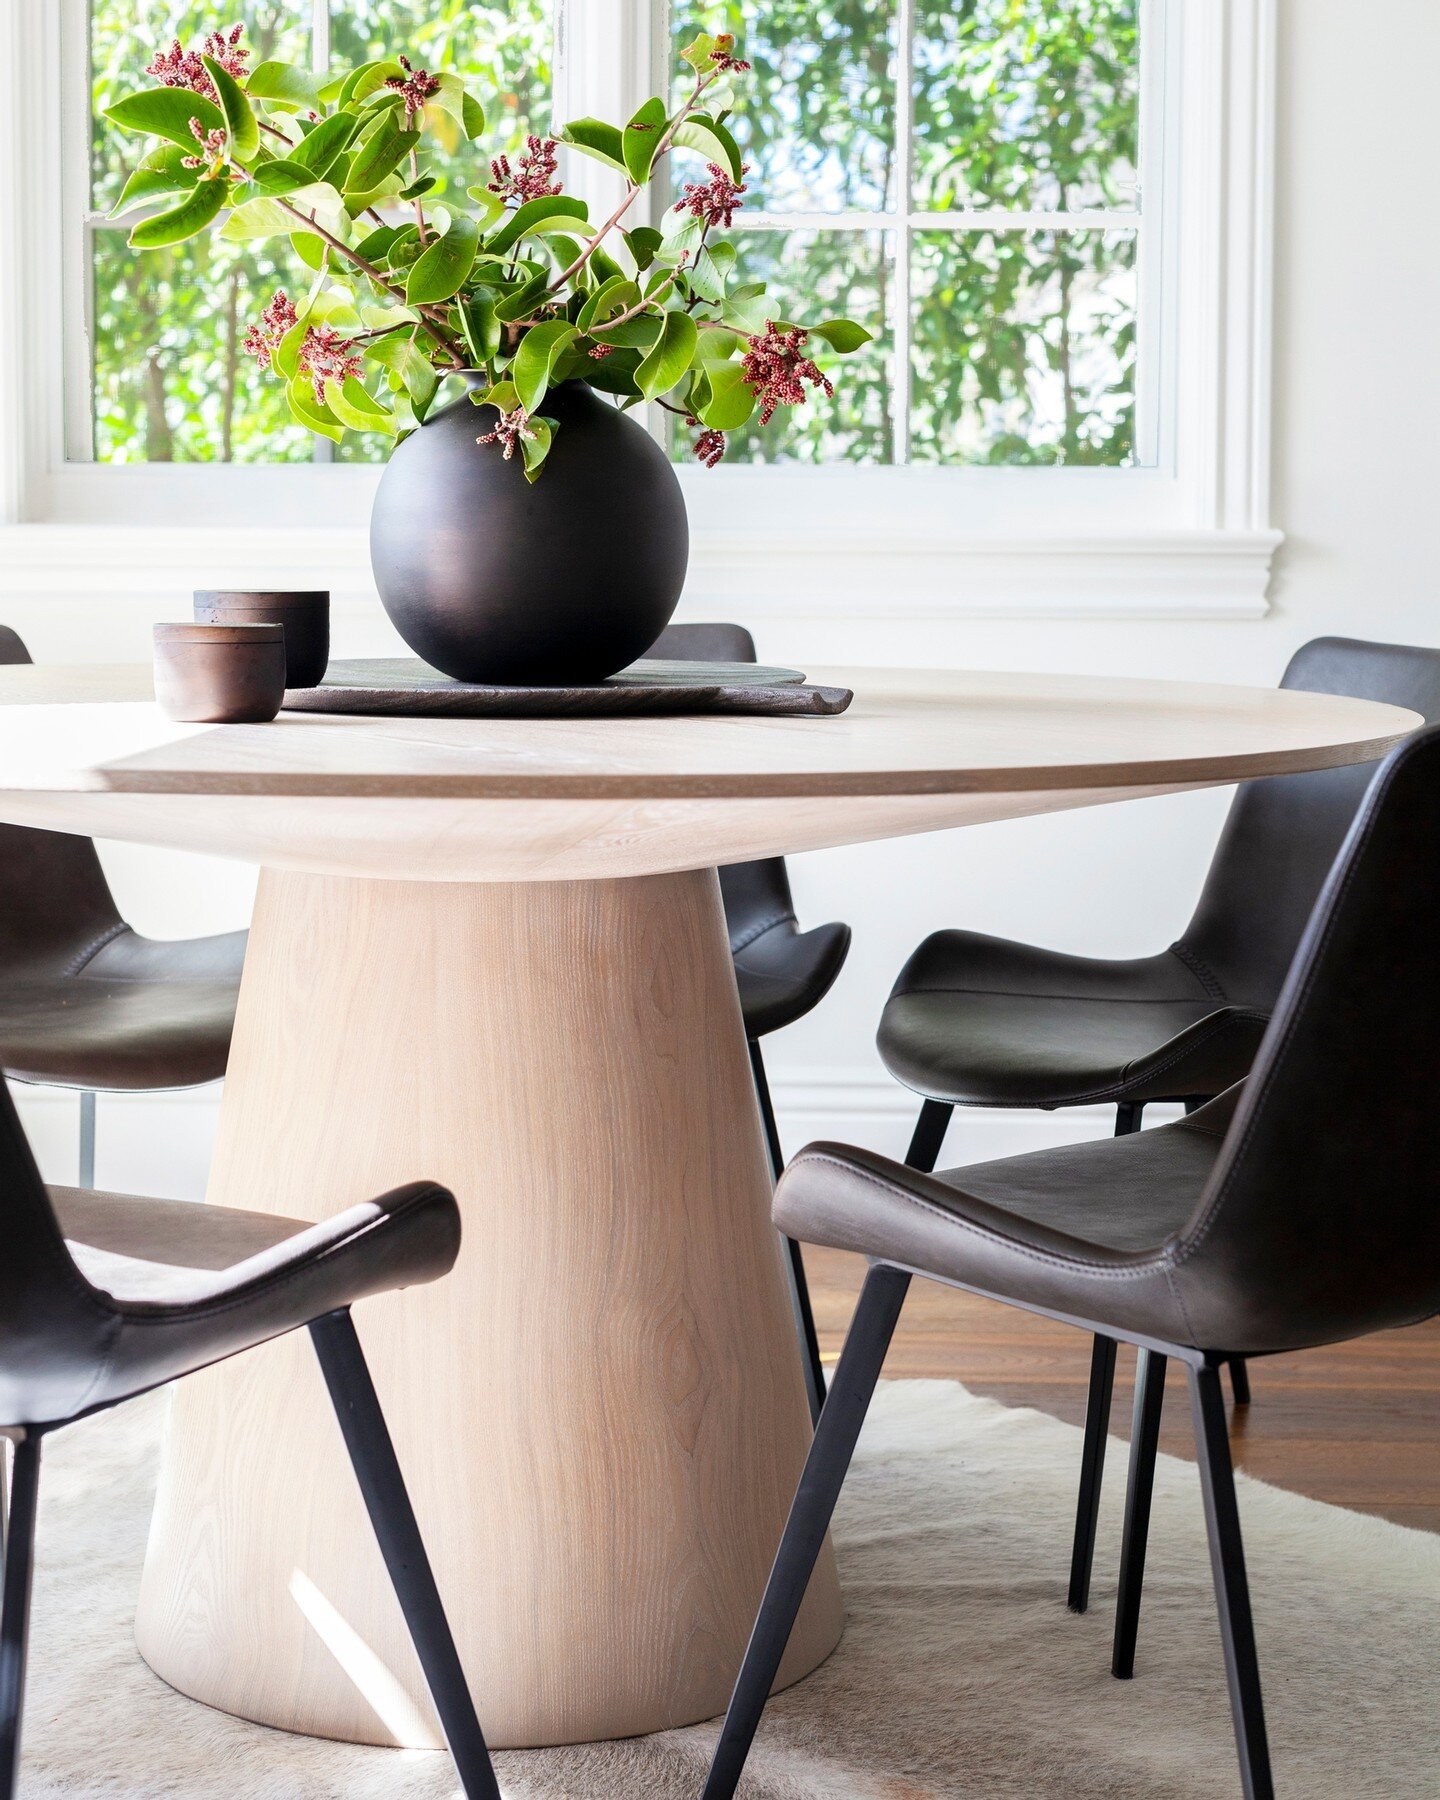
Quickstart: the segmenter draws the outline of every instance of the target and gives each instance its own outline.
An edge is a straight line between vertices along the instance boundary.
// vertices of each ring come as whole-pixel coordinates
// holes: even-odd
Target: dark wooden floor
[[[1260,1360],[1252,1366],[1253,1405],[1234,1416],[1233,1445],[1238,1465],[1277,1486],[1422,1529],[1440,1532],[1440,1321],[1330,1349]],[[1084,1417],[1090,1341],[1072,1329],[918,1280],[912,1286],[886,1367],[887,1376],[952,1378],[1007,1404],[1033,1406],[1079,1425]],[[863,1275],[863,1262],[840,1252],[806,1249],[812,1294],[825,1359],[837,1357]],[[1179,1374],[1171,1372],[1162,1449],[1190,1455],[1189,1411]],[[1111,1429],[1128,1437],[1133,1353],[1122,1349]]]

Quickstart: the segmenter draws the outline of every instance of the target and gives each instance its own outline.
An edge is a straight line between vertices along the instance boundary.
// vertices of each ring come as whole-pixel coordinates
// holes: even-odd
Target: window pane
[[[1134,459],[1136,275],[1134,232],[917,232],[913,260],[912,461],[983,464],[1127,465]]]
[[[467,144],[451,120],[431,110],[427,118],[427,168],[461,187],[489,179],[488,159],[523,147],[527,130],[547,131],[551,122],[553,82],[551,0],[331,0],[331,66],[336,70],[397,53],[430,70],[453,70],[462,76],[487,113],[486,132],[473,144]]]
[[[249,67],[271,58],[306,64],[310,55],[310,7],[307,0],[227,0],[223,6],[203,3],[159,5],[153,0],[93,0],[91,11],[92,113],[92,205],[97,212],[111,209],[129,175],[155,141],[136,134],[119,132],[105,123],[102,110],[120,98],[154,84],[143,73],[157,51],[165,50],[176,37],[189,49],[219,27],[243,23],[251,50]]]
[[[1138,0],[915,0],[915,205],[917,209],[963,209],[988,206],[1067,210],[1135,206],[1138,145]]]
[[[818,8],[811,0],[743,0],[742,5],[710,8],[673,7],[675,50],[683,48],[701,28],[735,32],[754,71],[736,77],[736,108],[730,124],[750,166],[746,206],[765,211],[881,210],[893,190],[895,129],[895,11],[891,0],[838,0]],[[701,175],[701,166],[691,153],[679,152],[674,172],[677,183]]]
[[[139,254],[127,247],[124,231],[101,229],[94,233],[94,403],[96,460],[104,462],[233,460],[239,462],[309,461],[312,455],[312,436],[291,422],[281,382],[262,372],[240,348],[244,332],[278,285],[302,293],[312,278],[289,254],[288,244],[231,245],[204,236],[169,250]]]
[[[891,462],[889,292],[893,284],[893,233],[871,232],[755,231],[735,233],[738,255],[733,284],[765,280],[776,319],[794,315],[818,321],[837,316],[855,317],[875,333],[875,341],[849,357],[832,356],[817,341],[815,357],[836,388],[832,399],[808,385],[805,405],[780,408],[767,426],[761,428],[756,414],[746,426],[727,434],[726,462],[883,463]],[[678,427],[671,446],[676,461],[689,460],[692,433]]]

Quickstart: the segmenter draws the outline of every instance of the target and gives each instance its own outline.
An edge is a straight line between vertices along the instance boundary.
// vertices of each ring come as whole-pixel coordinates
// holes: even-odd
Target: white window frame
[[[1140,415],[1159,418],[1152,462],[1129,469],[749,466],[679,470],[693,522],[690,606],[837,616],[1261,617],[1278,533],[1269,527],[1269,455],[1275,0],[1145,0],[1166,26],[1148,31],[1144,80],[1164,133],[1160,175],[1163,237],[1153,230],[1142,276],[1142,315],[1162,346]],[[363,527],[378,471],[364,466],[97,465],[65,461],[66,366],[84,358],[80,232],[56,227],[85,207],[84,0],[49,0],[0,8],[0,590],[81,587],[101,571],[142,588],[149,572],[203,552],[207,568],[367,587]],[[667,92],[669,53],[663,0],[558,0],[556,119],[587,113],[623,119],[648,92]],[[577,157],[569,186],[602,203],[616,177]]]

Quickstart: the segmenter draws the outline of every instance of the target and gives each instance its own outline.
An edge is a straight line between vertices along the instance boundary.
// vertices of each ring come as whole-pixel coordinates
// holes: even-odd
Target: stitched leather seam
[[[1037,999],[1074,1002],[1078,1004],[1142,1006],[1172,1006],[1198,1004],[1195,995],[1164,997],[1137,996],[1120,998],[1102,995],[1090,996],[1059,992],[984,988],[923,986],[909,987],[892,994],[891,1001],[918,996],[963,996],[969,998]]]
[[[68,977],[79,975],[91,960],[108,944],[129,931],[129,926],[123,921],[117,921],[78,952],[61,971],[61,976]]]
[[[1169,954],[1173,955],[1195,975],[1211,998],[1222,1001],[1228,999],[1224,987],[1209,965],[1191,948],[1182,941],[1177,941],[1169,947]]]
[[[1267,1079],[1276,1080],[1298,1034],[1299,1021],[1325,960],[1345,900],[1355,880],[1380,814],[1382,795],[1372,795],[1371,812],[1354,847],[1348,868],[1332,902],[1325,925],[1300,991],[1295,1000],[1283,1037],[1277,1046]],[[1190,1239],[1177,1247],[1175,1261],[1178,1268],[1199,1252],[1217,1219],[1236,1179],[1237,1171],[1265,1110],[1264,1092],[1260,1090],[1251,1116],[1232,1155],[1225,1176]]]
[[[438,1185],[429,1187],[377,1218],[369,1220],[354,1234],[324,1247],[312,1260],[308,1258],[299,1265],[280,1269],[256,1283],[246,1286],[239,1295],[218,1296],[214,1299],[174,1304],[157,1302],[164,1312],[152,1315],[134,1310],[141,1303],[120,1301],[115,1303],[124,1316],[125,1323],[141,1327],[167,1326],[203,1317],[212,1317],[253,1303],[258,1297],[270,1294],[321,1265],[337,1252],[392,1221],[404,1218],[443,1190]]]
[[[1166,1267],[1163,1258],[1130,1268],[1118,1269],[1111,1265],[1079,1257],[1067,1257],[1041,1251],[971,1221],[958,1218],[948,1211],[869,1171],[818,1152],[805,1154],[805,1163],[825,1163],[937,1218],[962,1233],[970,1233],[989,1244],[1011,1251],[1024,1258],[1057,1269],[1081,1268],[1098,1279],[1131,1280],[1147,1276]]]
[[[738,939],[731,939],[731,956],[737,955],[775,927],[782,924],[795,922],[795,914],[791,912],[781,912],[754,925]]]

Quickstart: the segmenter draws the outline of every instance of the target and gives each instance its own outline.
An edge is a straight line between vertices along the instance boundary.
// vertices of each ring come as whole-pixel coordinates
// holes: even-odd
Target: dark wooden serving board
[[[595,686],[491,686],[463,683],[443,675],[416,658],[348,659],[332,663],[320,687],[287,690],[283,709],[293,712],[465,718],[664,714],[834,715],[845,710],[854,696],[849,689],[809,685],[799,671],[751,664],[642,660]]]

